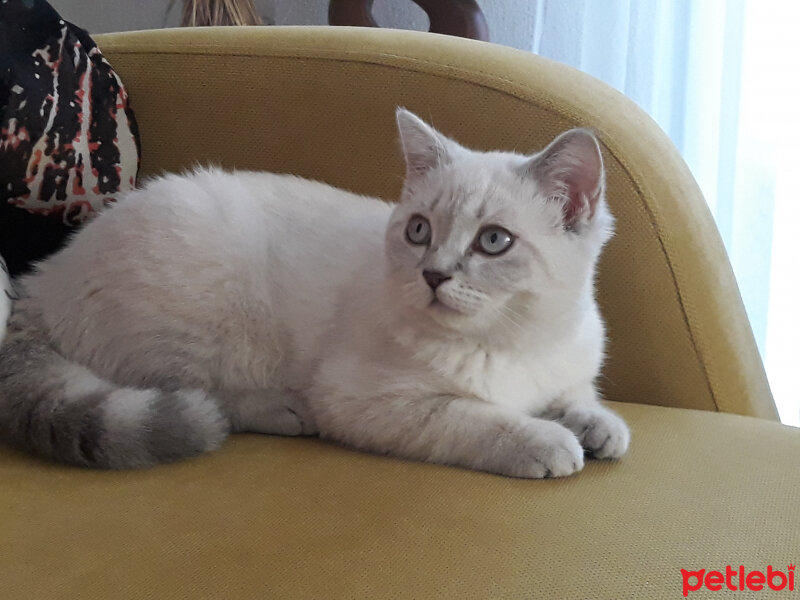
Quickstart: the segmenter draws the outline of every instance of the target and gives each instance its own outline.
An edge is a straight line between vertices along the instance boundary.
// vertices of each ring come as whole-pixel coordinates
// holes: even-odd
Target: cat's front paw
[[[584,452],[575,435],[563,426],[550,421],[537,420],[515,433],[516,440],[511,444],[503,444],[509,452],[501,462],[499,472],[517,477],[534,478],[565,477],[579,471],[584,467]]]
[[[601,406],[576,407],[567,411],[558,421],[575,434],[583,447],[596,458],[602,459],[611,458],[618,458],[625,454],[628,448],[630,440],[630,433],[627,424],[617,415],[611,411]]]

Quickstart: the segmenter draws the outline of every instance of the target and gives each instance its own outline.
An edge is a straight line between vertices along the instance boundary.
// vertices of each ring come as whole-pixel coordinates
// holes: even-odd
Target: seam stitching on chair
[[[309,60],[321,60],[370,64],[402,70],[403,66],[382,63],[379,58],[395,58],[417,64],[437,67],[465,75],[479,75],[509,84],[520,89],[530,89],[520,85],[520,82],[480,70],[466,70],[455,66],[404,55],[385,52],[373,53],[369,56],[357,51],[336,51],[335,57],[332,52],[327,55],[319,53],[325,50],[315,50],[316,54],[304,56],[290,53],[293,50],[306,52],[307,47],[293,47],[283,48],[284,52],[249,53],[227,52],[212,54],[203,51],[198,47],[199,52],[191,52],[176,50],[143,51],[139,49],[115,49],[118,53],[132,55],[147,55],[168,54],[192,56],[225,56],[258,58],[262,57],[289,58]],[[721,412],[705,359],[699,349],[694,330],[684,302],[684,297],[670,256],[650,204],[646,201],[641,183],[638,178],[633,176],[628,165],[605,141],[603,144],[623,168],[634,185],[646,212],[663,254],[671,276],[683,318],[695,355],[704,375],[712,402],[717,412]],[[529,102],[528,98],[508,90],[494,88],[486,83],[453,77],[448,78],[457,79]],[[562,111],[555,105],[550,104],[540,107],[550,112],[574,120],[575,115]],[[435,77],[447,77],[442,73],[435,73],[427,71],[419,71]],[[204,48],[224,48],[225,46],[206,44]],[[186,48],[181,44],[176,44],[175,48]]]

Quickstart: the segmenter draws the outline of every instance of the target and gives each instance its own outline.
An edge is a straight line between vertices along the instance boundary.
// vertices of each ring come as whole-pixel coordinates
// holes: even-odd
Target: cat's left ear
[[[396,112],[397,124],[406,166],[406,177],[411,180],[422,176],[431,170],[450,163],[461,148],[457,143],[437,131],[411,112],[403,108],[398,108]]]
[[[593,133],[586,129],[572,129],[560,135],[546,148],[527,162],[523,167],[526,174],[535,178],[543,193],[548,197],[561,203],[565,229],[576,231],[592,220],[605,191],[605,177],[602,157],[598,141]]]

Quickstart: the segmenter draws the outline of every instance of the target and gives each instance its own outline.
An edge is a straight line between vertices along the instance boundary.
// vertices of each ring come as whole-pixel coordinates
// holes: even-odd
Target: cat
[[[402,195],[395,205],[289,175],[209,169],[157,178],[97,216],[63,249],[22,278],[0,358],[0,439],[62,462],[102,469],[144,467],[195,455],[219,447],[231,431],[285,435],[315,435],[355,449],[523,478],[562,477],[583,469],[584,451],[598,458],[618,458],[627,451],[630,435],[624,420],[599,402],[595,382],[603,360],[605,329],[593,294],[596,262],[614,226],[606,201],[603,159],[593,132],[571,129],[534,156],[468,150],[401,107],[396,116],[406,171]]]

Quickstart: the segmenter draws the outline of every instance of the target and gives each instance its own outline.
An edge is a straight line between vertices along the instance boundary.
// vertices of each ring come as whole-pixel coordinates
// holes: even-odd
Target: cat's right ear
[[[416,179],[433,169],[451,162],[454,155],[460,147],[457,143],[443,135],[427,124],[414,114],[400,106],[396,112],[397,124],[403,153],[406,165],[406,179]]]
[[[557,137],[551,144],[525,164],[522,171],[524,175],[532,177],[537,181],[543,194],[562,205],[564,227],[569,230],[578,231],[587,223],[593,219],[598,205],[604,197],[605,179],[602,155],[597,138],[591,130],[578,128],[566,132]]]

